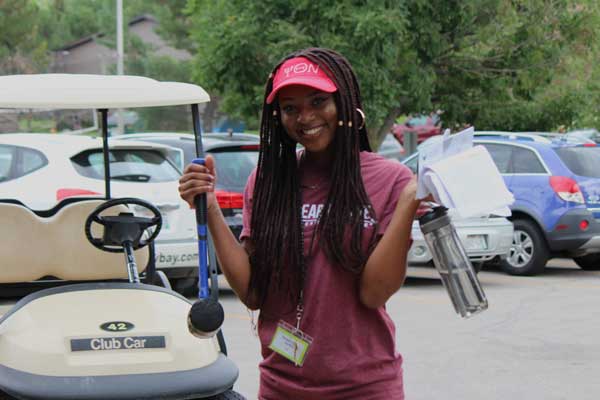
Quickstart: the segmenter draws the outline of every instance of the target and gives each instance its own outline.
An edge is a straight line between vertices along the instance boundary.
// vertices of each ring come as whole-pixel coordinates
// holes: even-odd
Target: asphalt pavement
[[[462,319],[456,315],[435,270],[427,268],[409,268],[409,277],[402,289],[390,299],[386,307],[397,327],[397,349],[403,355],[406,398],[410,400],[452,399],[473,400],[537,399],[542,400],[597,400],[600,396],[600,273],[582,271],[570,260],[552,259],[545,273],[535,277],[513,277],[496,270],[485,270],[478,274],[489,302],[489,309],[469,319]],[[220,298],[227,314],[223,329],[227,342],[229,355],[239,367],[241,373],[234,389],[254,400],[258,389],[259,342],[252,330],[251,315],[231,291],[224,289]],[[0,300],[0,314],[5,313],[14,300]]]
[[[515,399],[552,400],[597,400],[600,396],[600,272],[581,271],[571,260],[557,259],[550,261],[545,274],[534,277],[520,277],[510,276],[496,270],[485,270],[478,274],[489,302],[489,309],[466,320],[456,315],[435,270],[427,268],[409,268],[409,277],[402,289],[389,300],[387,308],[397,327],[397,347],[404,359],[404,380],[407,400],[498,400]],[[226,293],[221,297],[226,313],[225,331],[230,356],[240,368],[240,376],[235,389],[254,400],[258,389],[258,376],[257,365],[260,359],[258,338],[252,334],[249,314],[232,293]]]

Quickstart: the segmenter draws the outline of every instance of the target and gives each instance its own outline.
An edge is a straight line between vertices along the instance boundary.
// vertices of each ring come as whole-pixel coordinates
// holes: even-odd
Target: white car
[[[508,256],[512,244],[514,228],[512,222],[503,217],[486,215],[481,217],[459,218],[450,214],[453,224],[468,256],[477,270],[481,268],[483,262],[491,260],[497,257],[503,259]],[[414,220],[412,227],[412,234],[413,242],[408,254],[408,264],[415,265],[431,264],[432,257],[421,232],[418,221]],[[415,173],[417,172],[418,152],[401,161]]]
[[[387,134],[384,138],[379,147],[377,152],[384,157],[392,159],[399,161],[403,160],[407,155],[403,146],[398,141],[393,134]]]
[[[62,134],[21,134],[0,134],[0,197],[19,200],[32,210],[49,210],[62,200],[72,196],[105,197],[105,188],[102,143],[100,138]],[[184,278],[197,273],[198,263],[195,216],[178,194],[179,170],[170,159],[173,153],[181,150],[158,144],[139,141],[126,141],[110,140],[111,198],[124,197],[135,197],[152,202],[160,211],[163,218],[163,227],[155,243],[157,269],[163,270],[170,279]]]
[[[451,215],[452,222],[469,258],[477,270],[480,269],[483,262],[491,260],[496,257],[503,258],[507,257],[512,244],[513,234],[513,224],[507,219],[502,217],[454,218]],[[409,251],[407,261],[409,265],[419,265],[430,264],[432,261],[432,255],[425,241],[417,220],[414,220],[412,228],[412,235],[413,243]]]

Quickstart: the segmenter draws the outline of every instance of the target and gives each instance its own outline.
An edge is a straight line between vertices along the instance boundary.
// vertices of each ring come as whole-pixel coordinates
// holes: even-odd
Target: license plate
[[[487,243],[485,235],[468,235],[466,240],[464,244],[465,248],[465,250],[486,250],[487,248]]]
[[[71,352],[88,351],[128,350],[154,349],[166,347],[166,341],[165,336],[127,336],[123,337],[98,337],[92,338],[70,339]]]

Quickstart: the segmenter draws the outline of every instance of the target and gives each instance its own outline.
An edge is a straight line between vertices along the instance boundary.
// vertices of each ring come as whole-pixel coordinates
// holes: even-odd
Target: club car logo
[[[100,325],[100,329],[110,332],[123,332],[132,330],[135,327],[134,324],[124,321],[110,321],[112,322],[107,322]]]
[[[71,351],[75,352],[84,351],[95,351],[118,350],[136,350],[147,349],[166,348],[166,341],[165,336],[129,336],[125,337],[100,337],[92,338],[70,339]]]

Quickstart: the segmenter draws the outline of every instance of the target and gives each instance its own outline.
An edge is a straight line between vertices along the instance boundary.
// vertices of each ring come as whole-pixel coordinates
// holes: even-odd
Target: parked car
[[[226,221],[236,238],[241,234],[242,225],[243,193],[248,177],[257,164],[259,148],[259,136],[250,134],[236,133],[231,135],[226,133],[202,134],[204,151],[215,158],[217,173],[217,184],[215,188],[215,194]],[[141,133],[127,134],[113,137],[112,140],[117,140],[123,142],[138,140],[169,146],[181,150],[179,153],[175,152],[169,153],[173,161],[180,171],[196,157],[195,135],[183,133],[155,132],[153,133]],[[191,275],[178,282],[177,289],[181,291],[189,292],[188,288],[194,288],[197,275]],[[193,250],[196,257],[193,261],[197,264],[197,251]]]
[[[514,195],[515,201],[511,207],[515,230],[512,247],[509,256],[501,265],[506,272],[517,275],[532,275],[542,272],[549,258],[557,256],[570,257],[584,270],[600,270],[600,174],[600,148],[593,143],[575,144],[558,139],[551,140],[533,135],[527,136],[507,134],[496,135],[476,135],[474,143],[483,145],[488,149],[508,188]]]
[[[241,215],[243,203],[243,193],[248,177],[257,164],[259,148],[259,139],[257,135],[245,134],[210,133],[202,135],[204,151],[214,157],[217,170],[217,184],[215,191],[217,199],[233,233],[238,237],[241,232]],[[117,136],[111,139],[122,141],[138,140],[170,146],[181,150],[181,153],[171,153],[172,160],[177,166],[181,170],[196,157],[196,149],[194,135],[183,133],[136,133]]]
[[[409,132],[417,134],[417,144],[422,142],[433,136],[439,135],[442,132],[440,119],[437,113],[433,113],[429,115],[421,115],[410,117],[407,121],[402,124],[393,124],[392,131],[393,134],[401,144],[404,144],[404,133]]]
[[[0,140],[0,197],[19,200],[32,210],[48,210],[64,199],[76,196],[103,197],[105,193],[102,146],[100,138],[60,134],[1,134]],[[166,273],[169,278],[176,279],[189,272],[190,267],[197,264],[197,246],[195,238],[195,226],[187,205],[179,198],[177,188],[180,172],[168,158],[181,151],[156,143],[132,142],[111,142],[110,163],[111,167],[112,197],[137,197],[151,202],[160,210],[163,220],[163,227],[156,241],[156,267]]]
[[[258,135],[243,133],[202,133],[204,151],[213,155],[217,163],[217,168],[220,167],[220,159],[223,158],[222,164],[231,161],[222,157],[222,153],[229,153],[233,151],[237,152],[250,150],[252,153],[253,169],[256,164],[258,153],[254,153],[258,151],[258,147],[260,140]],[[133,133],[115,136],[110,137],[114,140],[139,140],[161,144],[176,148],[182,151],[183,158],[178,157],[177,152],[170,155],[179,168],[182,169],[196,157],[196,152],[195,139],[193,134],[186,133],[164,132],[146,132],[144,133]],[[216,147],[222,150],[215,151]],[[241,146],[245,146],[242,150]]]
[[[405,152],[404,148],[392,134],[387,134],[378,149],[378,153],[384,157],[400,161],[405,158],[406,158],[407,154]]]
[[[513,236],[513,225],[507,218],[491,215],[484,215],[479,217],[461,218],[453,214],[450,209],[449,214],[452,220],[453,224],[469,258],[477,271],[481,268],[484,262],[494,259],[504,260],[508,255],[511,248]],[[427,246],[417,220],[412,224],[412,234],[413,242],[408,254],[408,265],[417,265],[432,264],[432,255]],[[418,152],[401,161],[415,173],[417,173],[418,165]],[[416,215],[419,216],[428,210],[423,206]]]
[[[576,130],[568,132],[564,134],[566,137],[573,138],[585,139],[596,143],[600,143],[600,132],[596,129],[582,129],[580,130]]]
[[[198,260],[195,219],[188,206],[179,197],[177,188],[180,175],[181,163],[175,160],[185,160],[184,151],[156,142],[131,140],[110,139],[112,197],[137,197],[151,202],[162,212],[163,228],[156,241],[156,267],[166,273],[178,291],[189,287],[189,280],[197,277]],[[1,134],[0,139],[0,198],[17,199],[33,210],[48,210],[65,198],[76,196],[104,196],[102,143],[99,138],[58,134]],[[239,234],[241,227],[242,192],[247,177],[256,164],[258,156],[258,145],[248,143],[248,147],[240,148],[246,141],[237,142],[208,136],[203,141],[205,150],[215,155],[219,162],[219,184],[217,188],[217,198],[234,233]]]
[[[576,133],[581,133],[578,131],[573,134],[568,134],[556,132],[513,132],[491,131],[476,131],[473,136],[496,137],[527,140],[546,143],[559,142],[571,144],[577,144],[596,143],[589,137],[583,134],[574,134]]]

